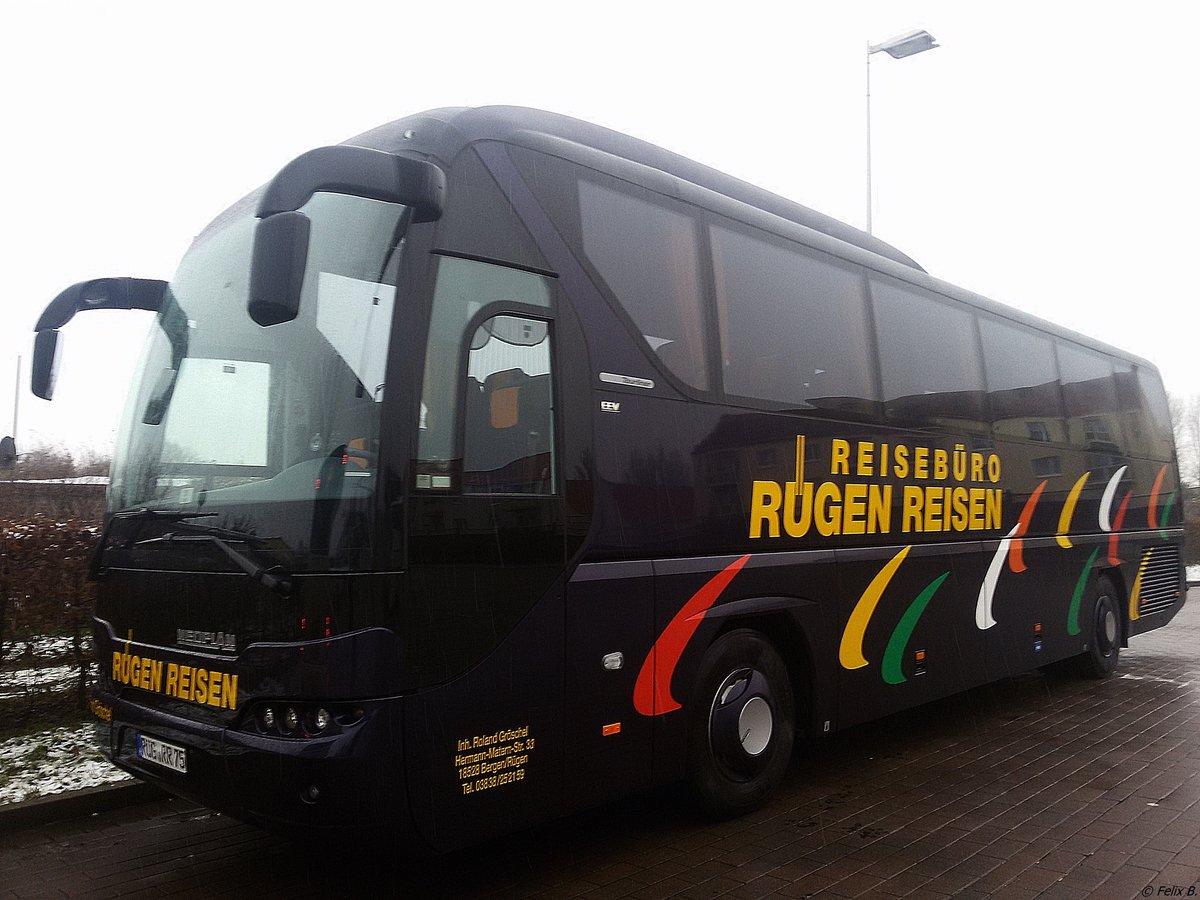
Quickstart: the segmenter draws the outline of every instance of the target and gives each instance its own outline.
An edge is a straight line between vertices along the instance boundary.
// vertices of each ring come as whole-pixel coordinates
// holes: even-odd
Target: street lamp
[[[915,30],[892,38],[875,45],[868,43],[866,57],[867,74],[866,107],[867,122],[866,135],[867,155],[866,164],[867,198],[866,232],[872,233],[872,207],[871,142],[870,79],[870,63],[872,54],[884,51],[894,59],[902,59],[938,47],[936,40],[927,30]]]

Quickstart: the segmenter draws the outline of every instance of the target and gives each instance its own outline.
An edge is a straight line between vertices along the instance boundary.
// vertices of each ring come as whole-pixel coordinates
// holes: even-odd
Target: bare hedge
[[[0,706],[5,724],[17,724],[30,718],[85,709],[91,659],[90,630],[95,586],[87,580],[88,567],[100,530],[90,521],[33,515],[16,518],[0,518]]]

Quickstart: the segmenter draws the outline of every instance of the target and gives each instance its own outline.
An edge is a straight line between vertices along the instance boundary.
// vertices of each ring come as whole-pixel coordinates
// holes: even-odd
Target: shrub
[[[71,674],[64,692],[62,680],[28,679],[23,682],[6,678],[0,682],[0,706],[7,724],[86,708],[90,659],[90,627],[95,587],[87,579],[88,566],[99,535],[97,526],[74,519],[63,521],[41,516],[0,519],[0,673],[11,671],[18,660],[22,669],[37,671],[51,665],[69,666]]]

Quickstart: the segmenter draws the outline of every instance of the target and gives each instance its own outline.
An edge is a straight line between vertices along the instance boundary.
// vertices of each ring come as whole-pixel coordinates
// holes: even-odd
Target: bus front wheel
[[[1121,620],[1116,591],[1110,579],[1104,575],[1097,579],[1093,592],[1091,631],[1088,651],[1080,657],[1083,671],[1086,676],[1097,679],[1107,678],[1116,668],[1119,660],[1121,637]]]
[[[794,701],[787,668],[774,647],[758,632],[741,628],[721,636],[707,651],[699,670],[689,731],[688,752],[688,781],[693,798],[704,813],[717,818],[728,818],[748,812],[766,802],[782,780],[790,761],[794,738]]]

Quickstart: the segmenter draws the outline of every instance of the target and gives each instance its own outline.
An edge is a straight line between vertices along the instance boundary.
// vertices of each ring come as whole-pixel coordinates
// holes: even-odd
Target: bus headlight
[[[342,733],[361,724],[366,717],[366,709],[356,704],[326,703],[306,703],[301,701],[281,702],[260,701],[254,704],[248,715],[241,723],[240,728],[268,736],[292,738],[306,738],[327,737]]]

